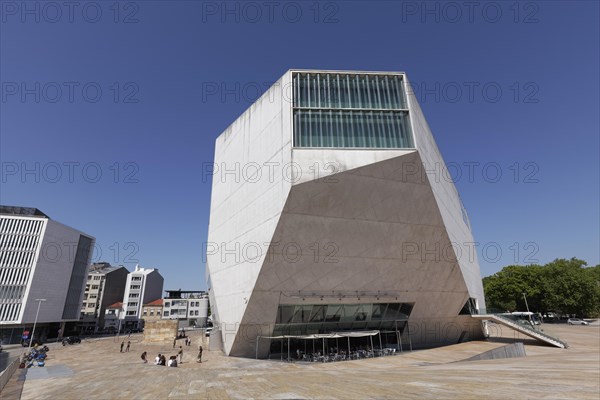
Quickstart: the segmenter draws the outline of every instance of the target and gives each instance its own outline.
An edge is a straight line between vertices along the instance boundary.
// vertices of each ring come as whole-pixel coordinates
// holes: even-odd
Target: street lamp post
[[[36,314],[32,331],[28,349],[28,354],[31,348],[34,335],[38,317],[41,304],[41,303],[46,301],[46,299],[35,299],[35,301],[38,301],[38,305]]]
[[[522,293],[524,298],[527,310],[528,313],[529,311],[529,309],[526,297],[526,294],[524,293]]]
[[[119,340],[120,336],[121,327],[121,323],[123,315],[124,310],[122,306],[119,310],[118,316],[119,320],[117,336],[117,340]]]

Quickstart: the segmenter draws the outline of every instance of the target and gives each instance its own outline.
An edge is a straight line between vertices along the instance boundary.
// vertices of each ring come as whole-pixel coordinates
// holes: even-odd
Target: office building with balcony
[[[48,337],[57,337],[59,328],[64,330],[66,322],[79,320],[84,290],[94,244],[94,237],[58,222],[36,208],[5,206],[0,206],[0,338],[3,343],[18,343],[31,332],[37,316],[35,338],[44,341]]]
[[[469,245],[474,243],[469,218],[454,183],[441,175],[447,168],[405,73],[393,72],[289,70],[216,139],[206,264],[211,308],[215,328],[210,342],[232,356],[265,357],[289,345],[280,339],[293,335],[303,347],[303,341],[316,335],[341,335],[350,347],[369,346],[368,337],[377,334],[384,345],[402,349],[439,346],[483,337],[482,324],[469,315],[486,306],[477,257]]]

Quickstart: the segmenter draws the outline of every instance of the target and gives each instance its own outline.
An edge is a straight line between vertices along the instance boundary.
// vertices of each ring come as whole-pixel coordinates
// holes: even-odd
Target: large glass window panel
[[[385,310],[387,304],[373,304],[372,315],[372,320],[379,320],[383,317]]]
[[[360,304],[356,313],[356,317],[355,320],[358,321],[366,321],[366,320],[371,318],[371,313],[372,305],[370,304],[362,304],[361,306]]]
[[[399,309],[401,304],[397,303],[390,303],[388,305],[383,319],[388,320],[394,320],[398,318]]]
[[[402,79],[400,75],[348,74],[325,73],[321,74],[300,72],[294,75],[294,107],[327,108],[383,109],[401,109],[405,108]]]
[[[335,322],[340,320],[342,312],[342,306],[340,305],[328,305],[326,315],[326,321],[329,322]]]
[[[310,320],[312,322],[319,322],[324,321],[325,317],[325,313],[326,307],[325,305],[321,306],[313,306],[311,315]]]
[[[310,314],[312,307],[313,306],[309,306],[301,305],[300,306],[296,306],[295,309],[294,313],[293,320],[292,322],[297,323],[304,323],[309,322]]]
[[[343,308],[344,308],[344,312],[343,317],[341,320],[342,322],[349,321],[354,321],[358,310],[358,305],[344,305]]]
[[[412,140],[407,124],[407,120],[404,112],[367,111],[357,110],[349,111],[297,110],[294,116],[295,136],[295,147],[334,147],[357,148],[413,148]]]

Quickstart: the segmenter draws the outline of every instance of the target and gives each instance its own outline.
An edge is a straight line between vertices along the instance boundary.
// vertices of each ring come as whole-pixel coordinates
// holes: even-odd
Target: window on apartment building
[[[139,293],[131,293],[129,297],[132,298],[137,298],[139,297]]]
[[[128,307],[137,307],[138,303],[136,302],[129,302],[128,305]]]
[[[146,316],[147,314],[147,309],[143,309],[143,315]],[[152,315],[152,314],[153,313],[149,314]]]
[[[132,279],[132,281],[141,281],[142,279],[142,277],[138,276],[133,276]]]
[[[168,317],[169,315],[169,311],[164,311],[164,312],[163,316]]]
[[[97,298],[97,295],[93,294],[90,294],[89,297],[89,299],[93,299]]]
[[[99,280],[102,278],[99,276],[94,276],[93,280]]]
[[[161,311],[159,310],[157,310],[157,316],[160,316],[161,315]]]
[[[135,290],[139,290],[141,286],[139,285],[132,285],[131,284],[130,289]]]
[[[129,316],[137,315],[136,314],[136,312],[134,311],[127,311],[126,315]]]
[[[87,307],[87,303],[82,303],[82,308],[83,308]]]
[[[164,306],[166,307],[170,307],[170,302],[165,302]]]
[[[150,316],[154,316],[154,309],[151,309],[150,312]]]
[[[93,285],[92,284],[91,289],[95,290],[93,289],[98,289],[99,287],[99,285]]]

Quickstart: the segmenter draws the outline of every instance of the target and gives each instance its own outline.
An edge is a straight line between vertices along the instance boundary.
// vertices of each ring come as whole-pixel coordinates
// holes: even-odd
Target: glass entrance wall
[[[289,335],[325,334],[333,332],[346,331],[375,330],[386,330],[395,331],[404,327],[403,322],[408,320],[413,307],[412,303],[366,303],[361,304],[279,305],[275,327],[272,336]]]
[[[402,75],[323,73],[298,72],[293,74],[294,147],[335,148],[414,148],[409,122]]]

